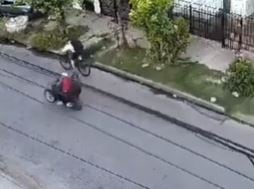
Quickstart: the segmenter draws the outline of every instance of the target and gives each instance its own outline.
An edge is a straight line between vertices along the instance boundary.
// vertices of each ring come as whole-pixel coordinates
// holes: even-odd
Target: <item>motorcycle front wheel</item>
[[[44,92],[44,96],[46,100],[50,103],[52,103],[56,102],[56,98],[53,93],[50,89],[45,89]]]

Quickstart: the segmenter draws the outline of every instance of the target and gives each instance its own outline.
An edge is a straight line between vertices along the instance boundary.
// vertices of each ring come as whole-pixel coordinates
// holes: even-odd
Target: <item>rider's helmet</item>
[[[62,75],[60,76],[64,77],[68,77],[68,73],[64,72],[60,74]]]

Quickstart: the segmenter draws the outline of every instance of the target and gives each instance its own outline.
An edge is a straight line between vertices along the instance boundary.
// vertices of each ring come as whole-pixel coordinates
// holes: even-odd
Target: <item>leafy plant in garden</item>
[[[34,47],[41,51],[54,50],[58,49],[64,46],[67,41],[67,38],[66,38],[58,32],[59,33],[53,32],[55,31],[52,31],[48,32],[42,32],[37,34],[32,38],[31,42],[33,47]]]
[[[66,34],[65,34],[68,39],[78,39],[82,34],[83,36],[86,32],[90,31],[89,30],[88,26],[76,25],[77,26],[73,26],[69,27],[69,25],[66,29]]]
[[[173,4],[173,0],[131,0],[132,8],[130,15],[132,21],[136,26],[140,27],[144,30],[149,41],[151,45],[149,51],[149,55],[155,60],[165,63],[175,63],[180,54],[185,50],[189,42],[189,36],[188,25],[185,20],[181,19],[170,19],[168,13],[172,8]]]
[[[52,49],[55,50],[60,48],[64,46],[68,40],[68,39],[64,34],[60,32],[60,28],[58,27],[56,27],[56,28],[50,31],[42,31],[34,35],[31,40],[31,45],[39,50],[43,51],[52,50]]]
[[[239,59],[232,63],[227,71],[227,76],[225,84],[225,87],[231,91],[232,92],[236,92],[243,96],[254,96],[254,70],[253,66],[251,62],[245,59]]]
[[[88,31],[88,27],[86,26],[73,26],[71,27],[67,27],[66,32],[64,34],[60,32],[60,28],[58,27],[50,31],[43,31],[38,33],[33,36],[31,42],[32,42],[32,46],[42,51],[56,49],[56,50],[64,46],[69,39],[76,39],[78,38],[86,32]]]
[[[57,19],[59,19],[59,21],[63,23],[65,20],[65,9],[71,6],[73,2],[73,0],[23,0],[25,1],[33,6],[33,8],[42,12],[49,15],[53,15],[56,16]]]

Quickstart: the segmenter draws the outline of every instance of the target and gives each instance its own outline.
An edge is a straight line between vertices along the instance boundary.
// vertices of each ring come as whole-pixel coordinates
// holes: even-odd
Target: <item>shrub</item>
[[[42,51],[51,50],[56,50],[61,48],[67,43],[68,39],[76,39],[88,31],[88,27],[86,26],[73,26],[66,29],[65,33],[64,33],[60,30],[62,29],[58,27],[51,31],[46,31],[40,32],[33,37],[31,41],[33,47],[37,48],[37,49]]]
[[[225,87],[231,91],[232,92],[236,92],[243,96],[250,97],[250,96],[254,96],[254,70],[253,66],[251,62],[245,59],[239,59],[232,63],[227,71],[227,76],[225,84]]]
[[[66,34],[69,39],[74,39],[72,38],[76,39],[80,37],[80,36],[86,34],[84,33],[88,32],[89,29],[88,26],[82,26],[78,25],[80,26],[74,26],[67,28],[66,33]]]
[[[185,51],[188,44],[190,35],[189,36],[188,25],[184,19],[180,19],[176,20],[169,18],[168,12],[173,6],[173,0],[131,0],[133,7],[130,14],[131,19],[133,24],[141,28],[145,31],[147,38],[151,45],[148,53],[151,57],[151,58],[160,63],[175,63],[180,54]]]
[[[66,38],[64,34],[63,34],[57,30],[52,30],[54,31],[49,31],[45,32],[45,31],[39,33],[34,36],[31,41],[31,45],[39,50],[44,51],[51,50],[55,50],[59,49],[65,45],[68,39]]]

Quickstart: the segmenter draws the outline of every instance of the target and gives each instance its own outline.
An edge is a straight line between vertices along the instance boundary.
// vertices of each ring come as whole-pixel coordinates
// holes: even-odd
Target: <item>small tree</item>
[[[128,23],[127,19],[129,18],[125,18],[126,8],[129,7],[129,0],[116,0],[117,2],[117,16],[118,22],[120,26],[121,30],[121,32],[123,43],[126,46],[128,46],[128,44],[126,36],[126,31],[128,27]]]
[[[236,92],[240,94],[242,96],[249,97],[253,97],[254,95],[254,70],[253,66],[251,62],[245,59],[240,58],[231,64],[227,71],[227,75],[225,85],[225,87],[231,91],[232,92]]]
[[[148,39],[152,47],[149,50],[149,55],[155,60],[164,63],[174,63],[182,52],[186,49],[189,41],[189,35],[188,26],[184,19],[180,19],[174,20],[169,18],[169,12],[173,6],[173,0],[131,0],[132,7],[133,7],[130,14],[132,22],[137,26],[142,28],[145,32]]]

